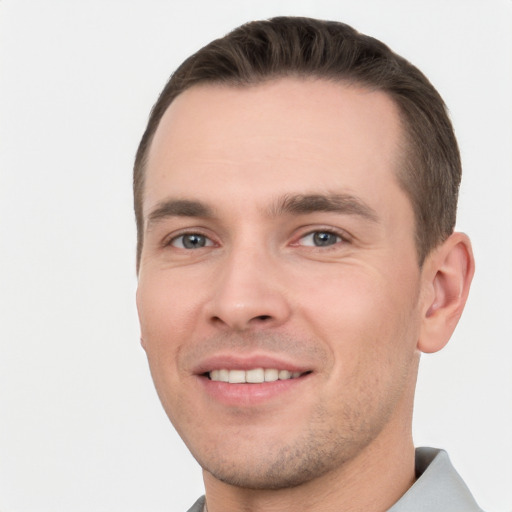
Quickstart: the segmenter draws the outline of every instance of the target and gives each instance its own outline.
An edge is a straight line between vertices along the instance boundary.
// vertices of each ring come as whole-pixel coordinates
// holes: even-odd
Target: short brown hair
[[[261,83],[268,80],[286,76],[311,77],[354,83],[387,93],[398,107],[405,132],[406,146],[403,165],[397,172],[398,181],[411,200],[415,216],[417,249],[420,266],[428,253],[451,234],[455,224],[458,192],[461,176],[461,166],[458,146],[445,105],[440,95],[424,75],[406,60],[393,52],[383,43],[371,37],[361,34],[346,24],[299,17],[277,17],[269,20],[250,22],[237,28],[222,38],[213,41],[185,60],[168,81],[151,112],[148,124],[137,151],[134,168],[134,202],[138,233],[137,262],[139,266],[143,242],[143,219],[142,208],[145,166],[153,137],[163,115],[176,96],[193,85],[206,83],[240,86]]]

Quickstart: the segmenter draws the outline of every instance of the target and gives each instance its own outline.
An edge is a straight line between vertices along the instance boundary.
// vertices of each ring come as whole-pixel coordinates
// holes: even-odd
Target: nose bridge
[[[242,330],[250,328],[275,326],[280,324],[288,318],[290,311],[289,305],[280,287],[279,278],[278,258],[274,255],[262,244],[241,242],[233,245],[226,255],[222,265],[222,269],[216,279],[216,289],[211,303],[210,318],[216,323],[238,330]]]

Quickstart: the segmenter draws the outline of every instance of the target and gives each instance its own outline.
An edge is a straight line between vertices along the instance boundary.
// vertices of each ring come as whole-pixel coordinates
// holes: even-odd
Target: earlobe
[[[474,259],[469,238],[464,233],[453,233],[442,245],[437,248],[428,256],[424,266],[424,285],[428,291],[424,293],[425,299],[420,336],[418,342],[418,349],[423,352],[429,353],[437,351],[444,347],[450,338],[460,318],[467,299],[474,271]]]

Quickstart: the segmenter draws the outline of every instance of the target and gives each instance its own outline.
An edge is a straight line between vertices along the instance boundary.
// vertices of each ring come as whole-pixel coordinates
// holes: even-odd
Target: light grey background
[[[419,379],[414,430],[417,445],[444,446],[481,505],[490,512],[512,511],[512,298],[512,2],[508,0],[430,0],[200,1],[61,0],[45,1],[4,0],[0,4],[0,509],[4,512],[86,512],[185,511],[202,491],[201,473],[164,416],[156,397],[139,343],[134,298],[136,283],[134,264],[135,235],[131,205],[131,165],[150,108],[171,71],[192,51],[245,21],[282,14],[304,15],[341,20],[381,39],[420,67],[437,87],[449,105],[460,143],[465,171],[458,228],[472,235],[478,268],[467,309],[452,341],[441,353],[424,357]]]

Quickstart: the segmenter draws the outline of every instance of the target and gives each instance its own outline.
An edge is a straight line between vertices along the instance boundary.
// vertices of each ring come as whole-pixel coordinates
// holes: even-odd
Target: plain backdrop
[[[134,263],[135,237],[131,193],[131,164],[150,109],[169,75],[187,55],[245,21],[279,15],[303,15],[341,20],[385,42],[425,72],[447,101],[460,144],[464,167],[458,227],[472,236],[478,268],[466,312],[449,345],[440,353],[423,357],[418,385],[414,429],[416,445],[443,446],[486,512],[512,512],[512,78],[512,2],[508,0],[400,0],[228,1],[1,0],[0,5],[0,511],[5,512],[86,512],[185,511],[202,492],[201,472],[164,415],[153,389],[140,341],[134,301],[136,279]]]

